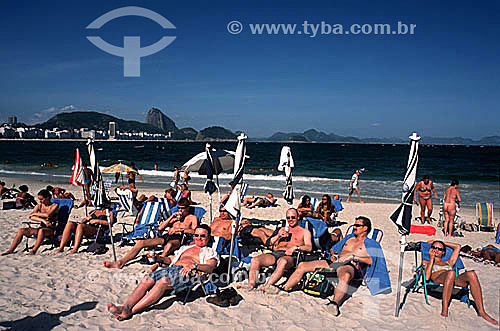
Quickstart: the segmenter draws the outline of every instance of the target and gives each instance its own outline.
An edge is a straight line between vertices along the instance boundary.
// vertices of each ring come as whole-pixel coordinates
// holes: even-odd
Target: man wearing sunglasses
[[[113,304],[108,304],[108,311],[121,321],[129,318],[133,315],[156,303],[162,298],[166,291],[171,291],[177,293],[191,286],[192,281],[188,276],[194,272],[200,271],[206,273],[210,273],[218,266],[219,258],[215,249],[206,246],[212,230],[209,226],[202,224],[195,229],[194,234],[194,244],[182,246],[173,256],[165,257],[160,258],[162,262],[168,265],[168,267],[153,271],[143,279],[127,300],[123,306],[117,306]]]
[[[213,236],[221,237],[227,240],[231,240],[232,232],[232,220],[228,211],[222,205],[219,209],[219,216],[214,219],[210,226]]]
[[[376,240],[374,240],[366,237],[371,230],[371,221],[366,216],[357,217],[353,226],[353,232],[332,247],[330,261],[322,260],[306,262],[301,262],[295,271],[284,286],[284,291],[291,291],[300,281],[306,272],[313,272],[317,268],[330,268],[335,270],[338,278],[339,282],[334,291],[334,296],[329,306],[334,316],[340,316],[339,304],[347,292],[349,284],[354,277],[359,278],[362,271],[360,268],[366,267],[366,283],[372,295],[380,293],[390,289],[390,282],[384,256],[381,247]]]
[[[108,268],[121,268],[128,262],[135,258],[143,248],[151,248],[160,245],[164,245],[164,249],[161,255],[163,257],[167,256],[176,249],[180,247],[183,241],[187,242],[191,241],[194,231],[198,224],[197,217],[192,212],[191,207],[187,198],[180,198],[178,204],[178,212],[173,213],[167,220],[161,223],[158,229],[161,234],[159,237],[141,240],[138,240],[132,249],[123,257],[115,262],[104,261],[104,266]]]
[[[283,275],[286,270],[295,267],[295,258],[291,255],[298,250],[308,252],[312,251],[312,244],[311,233],[306,229],[299,226],[298,211],[294,208],[289,208],[286,213],[287,226],[275,229],[275,231],[267,241],[267,246],[271,248],[273,252],[260,255],[252,258],[250,266],[249,277],[249,289],[255,289],[257,274],[262,267],[266,267],[276,265],[276,269],[273,273],[268,281],[260,290],[275,292],[269,287],[276,283]]]

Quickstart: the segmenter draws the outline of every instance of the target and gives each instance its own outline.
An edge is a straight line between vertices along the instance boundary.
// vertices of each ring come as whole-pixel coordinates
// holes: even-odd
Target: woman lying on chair
[[[108,229],[108,214],[109,214],[111,226],[115,221],[114,215],[112,211],[105,209],[96,209],[88,213],[90,214],[79,223],[74,221],[68,221],[64,229],[59,248],[55,253],[60,253],[64,251],[64,247],[70,242],[73,233],[75,234],[74,243],[72,250],[69,254],[77,253],[82,241],[83,237],[91,237],[98,234],[99,230],[101,234]]]
[[[448,315],[448,308],[452,293],[455,284],[460,287],[464,288],[469,287],[477,307],[478,311],[478,315],[494,325],[498,325],[498,322],[487,314],[484,308],[483,301],[482,292],[480,284],[475,271],[467,271],[461,274],[457,278],[456,273],[453,267],[457,261],[460,251],[460,245],[452,243],[445,243],[441,241],[430,241],[431,245],[429,252],[429,261],[424,261],[425,268],[426,280],[431,280],[436,283],[443,284],[443,289],[442,308],[441,315],[447,317]],[[441,261],[446,252],[446,246],[452,248],[453,252],[447,261]]]
[[[49,191],[45,190],[41,190],[38,194],[39,204],[37,204],[29,216],[30,221],[40,223],[39,228],[33,228],[29,227],[19,228],[15,238],[12,243],[10,249],[1,255],[6,255],[14,253],[15,249],[21,242],[24,236],[28,237],[37,235],[37,239],[33,248],[31,249],[30,254],[35,254],[38,249],[43,242],[45,237],[52,235],[54,232],[58,215],[58,204],[51,202],[51,195]]]

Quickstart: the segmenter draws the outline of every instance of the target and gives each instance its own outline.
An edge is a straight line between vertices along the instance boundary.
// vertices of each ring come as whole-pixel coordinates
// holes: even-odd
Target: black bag
[[[334,287],[332,283],[327,279],[325,275],[319,273],[318,274],[319,270],[311,273],[307,273],[305,276],[305,280],[302,287],[303,292],[307,294],[325,299],[334,294]]]

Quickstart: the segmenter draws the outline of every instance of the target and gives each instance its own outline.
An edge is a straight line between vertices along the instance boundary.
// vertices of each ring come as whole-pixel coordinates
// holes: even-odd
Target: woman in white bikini
[[[455,283],[458,287],[470,287],[470,291],[477,307],[478,315],[494,325],[498,325],[498,322],[486,313],[484,307],[481,287],[475,271],[467,271],[461,274],[457,278],[456,272],[453,268],[460,254],[460,245],[452,243],[445,243],[441,241],[428,242],[432,244],[429,250],[429,260],[424,262],[425,268],[426,280],[432,280],[433,282],[443,284],[442,308],[441,315],[447,318],[448,314],[448,308]],[[443,262],[442,258],[446,255],[446,245],[454,250],[449,259]]]

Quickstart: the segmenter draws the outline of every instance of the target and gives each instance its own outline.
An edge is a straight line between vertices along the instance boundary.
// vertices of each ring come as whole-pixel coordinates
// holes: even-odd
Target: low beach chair
[[[429,261],[429,254],[430,244],[426,242],[420,242],[415,245],[407,245],[411,247],[406,250],[415,251],[415,260],[416,270],[414,276],[414,285],[411,292],[418,293],[422,288],[424,291],[425,301],[429,306],[428,294],[429,292],[438,290],[442,293],[443,284],[435,283],[430,280],[426,280],[425,267],[423,263],[424,260]],[[458,296],[462,302],[465,302],[470,308],[469,289],[467,288],[463,288],[455,286],[452,296]],[[464,265],[460,257],[459,257],[453,267],[458,277],[460,270],[465,270]],[[450,247],[446,247],[446,253],[443,259],[445,261],[450,258],[453,251]],[[418,264],[417,259],[418,252],[420,252],[420,264]]]
[[[122,245],[123,245],[129,242],[134,242],[138,240],[151,238],[157,236],[156,231],[158,227],[161,218],[162,210],[162,202],[155,202],[146,202],[141,210],[138,215],[136,222],[131,231],[127,231],[127,226],[133,226],[126,223],[120,223],[123,228]]]
[[[73,199],[56,199],[54,198],[50,200],[58,205],[58,217],[56,227],[53,235],[48,238],[51,244],[51,248],[55,248],[57,246],[59,239],[63,232],[73,207],[74,203]],[[31,237],[26,237],[26,245],[25,250],[29,250],[29,239],[36,239],[37,237],[36,235]],[[40,222],[22,222],[30,227],[33,225],[40,225]]]
[[[475,207],[475,213],[480,229],[480,230],[484,230],[491,231],[495,230],[494,214],[493,213],[494,209],[492,203],[477,203]]]
[[[176,206],[172,206],[172,205],[167,198],[163,197],[159,198],[158,199],[158,200],[161,204],[161,208],[163,219],[167,219],[173,214],[172,209]]]
[[[137,215],[137,209],[134,204],[134,199],[132,191],[125,189],[116,188],[115,191],[118,197],[120,205],[118,212],[123,212],[122,216],[129,215],[133,215],[133,216]]]

